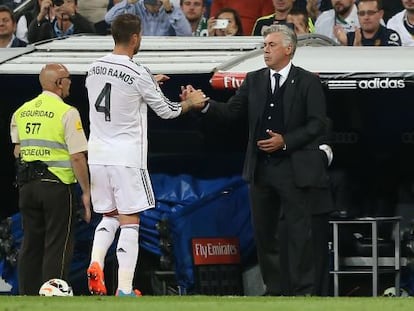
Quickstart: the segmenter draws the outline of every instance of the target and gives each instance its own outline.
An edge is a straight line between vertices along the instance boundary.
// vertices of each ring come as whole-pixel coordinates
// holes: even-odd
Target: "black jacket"
[[[288,78],[285,82],[286,86],[283,102],[284,106],[284,114],[285,132],[283,136],[287,147],[286,151],[291,160],[295,183],[300,187],[327,187],[329,182],[326,157],[323,151],[319,150],[319,146],[324,140],[326,133],[326,103],[323,88],[317,76],[301,68],[292,65]],[[243,176],[246,181],[253,182],[255,172],[258,153],[256,142],[257,132],[269,94],[270,71],[267,67],[259,70],[248,73],[244,81],[234,96],[232,96],[226,104],[211,101],[205,117],[227,122],[242,118],[248,118],[249,136],[245,158]]]
[[[380,26],[374,37],[369,39],[364,37],[362,31],[360,30],[362,38],[361,39],[361,46],[402,46],[401,40],[399,34],[395,31],[384,26],[380,25]],[[353,46],[355,38],[355,32],[348,32],[347,34],[348,46]]]
[[[54,38],[58,37],[54,29],[54,24],[56,23],[56,19],[51,22],[46,19],[43,20],[39,23],[35,17],[28,27],[28,39],[29,43],[39,42],[40,41]],[[95,33],[95,29],[93,24],[88,20],[80,14],[76,13],[75,15],[70,18],[74,26],[74,34],[87,33]]]
[[[12,47],[26,47],[27,45],[27,43],[19,39],[20,38],[15,37],[13,41],[12,42],[11,48]]]

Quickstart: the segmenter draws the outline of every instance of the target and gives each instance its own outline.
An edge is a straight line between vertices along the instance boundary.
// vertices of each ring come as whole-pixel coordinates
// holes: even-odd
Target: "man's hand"
[[[53,6],[52,1],[50,0],[44,0],[41,2],[40,9],[39,13],[37,17],[38,22],[41,22],[45,17],[49,15],[49,11]]]
[[[194,87],[190,85],[185,86],[187,87],[181,87],[182,94],[181,92],[180,97],[181,101],[182,99],[181,105],[182,103],[182,113],[184,113],[192,109],[201,110],[205,107],[205,104],[210,98],[206,96],[202,90],[198,90],[194,89]]]
[[[190,109],[196,109],[200,110],[205,107],[205,102],[209,100],[210,98],[206,96],[202,90],[195,90],[189,93],[188,92],[185,102],[189,103],[188,104]]]
[[[215,36],[215,31],[214,26],[216,22],[216,20],[213,15],[212,17],[209,18],[207,22],[208,35],[211,36]]]
[[[181,87],[181,94],[179,96],[181,100],[181,101],[185,101],[187,97],[187,96],[190,92],[195,91],[194,87],[191,85],[187,85],[186,87],[182,86]]]
[[[59,7],[55,7],[55,10],[56,14],[61,16],[66,15],[70,17],[76,14],[76,6],[74,2],[72,3],[73,2],[69,3],[65,2],[60,6]]]
[[[336,38],[337,38],[341,45],[347,46],[347,41],[348,41],[346,32],[345,31],[341,26],[337,25],[335,25],[334,28],[334,34]]]
[[[284,148],[285,144],[283,137],[283,136],[270,130],[266,131],[270,136],[270,138],[262,140],[257,141],[257,145],[259,149],[267,153],[271,153]]]
[[[362,46],[362,32],[361,28],[355,28],[355,34],[354,39],[353,46]]]
[[[172,11],[173,8],[171,3],[170,0],[160,0],[162,4],[163,8],[164,6],[165,11],[169,12]]]
[[[170,78],[169,76],[162,74],[156,74],[158,75],[154,75],[154,77],[156,81],[159,85],[162,85],[164,82],[169,80]]]

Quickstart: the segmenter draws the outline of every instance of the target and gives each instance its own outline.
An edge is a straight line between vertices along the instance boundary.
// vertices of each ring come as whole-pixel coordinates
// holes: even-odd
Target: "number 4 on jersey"
[[[103,112],[105,115],[105,121],[111,122],[110,107],[111,83],[106,83],[104,87],[100,93],[95,103],[95,107],[97,112]]]

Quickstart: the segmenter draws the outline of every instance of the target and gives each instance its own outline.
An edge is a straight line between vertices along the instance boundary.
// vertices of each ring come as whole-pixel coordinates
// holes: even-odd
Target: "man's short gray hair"
[[[285,25],[281,24],[274,24],[272,25],[263,27],[261,32],[264,38],[265,37],[272,33],[282,33],[283,35],[283,45],[286,47],[290,45],[291,45],[292,49],[291,59],[292,58],[293,58],[297,45],[297,37],[295,32],[289,27]]]

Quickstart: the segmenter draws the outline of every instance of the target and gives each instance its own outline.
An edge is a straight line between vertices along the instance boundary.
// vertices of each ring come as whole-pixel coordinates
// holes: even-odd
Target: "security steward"
[[[44,282],[52,278],[59,278],[67,281],[72,257],[74,240],[74,224],[76,208],[76,183],[78,182],[82,191],[81,202],[84,207],[84,220],[89,223],[91,215],[90,207],[90,187],[86,156],[87,142],[78,110],[62,101],[69,93],[71,79],[67,68],[61,64],[47,64],[42,68],[39,78],[43,92],[35,98],[25,103],[14,112],[11,122],[11,140],[15,145],[14,149],[17,165],[16,172],[19,189],[19,208],[21,213],[24,236],[19,254],[18,269],[19,293],[23,295],[38,295],[39,289]]]

